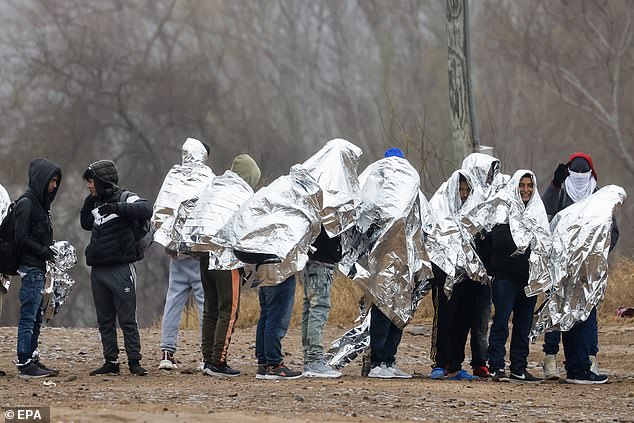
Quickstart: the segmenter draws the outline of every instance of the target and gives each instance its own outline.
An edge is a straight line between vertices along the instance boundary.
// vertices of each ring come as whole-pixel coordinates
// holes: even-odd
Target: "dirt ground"
[[[599,364],[610,376],[610,384],[589,386],[548,383],[533,385],[508,383],[435,381],[425,378],[430,370],[429,350],[430,340],[429,334],[415,336],[406,331],[398,353],[399,367],[416,375],[411,380],[374,380],[360,377],[360,358],[345,368],[343,378],[336,380],[301,379],[292,381],[255,380],[254,329],[240,329],[234,336],[230,353],[230,364],[244,373],[239,378],[225,379],[205,376],[194,370],[199,361],[197,330],[181,331],[177,357],[182,368],[175,371],[158,371],[160,329],[142,329],[143,364],[150,371],[147,377],[131,376],[123,365],[121,377],[89,377],[88,372],[102,364],[101,347],[97,329],[42,328],[41,348],[43,363],[61,370],[60,375],[49,380],[20,380],[13,364],[17,330],[13,327],[0,328],[1,349],[0,368],[7,371],[7,376],[0,378],[0,396],[3,407],[27,406],[51,406],[51,422],[224,422],[385,421],[508,421],[513,422],[634,421],[634,319],[601,324]],[[292,327],[284,343],[287,364],[298,369],[302,363],[300,330]],[[539,340],[531,349],[529,361],[534,373],[541,376]],[[348,328],[334,326],[327,329],[328,342]]]

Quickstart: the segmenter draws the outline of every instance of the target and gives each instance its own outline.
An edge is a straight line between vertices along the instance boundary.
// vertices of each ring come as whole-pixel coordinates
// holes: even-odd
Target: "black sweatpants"
[[[104,358],[109,361],[117,361],[119,352],[117,341],[116,324],[117,318],[123,332],[125,348],[128,360],[138,360],[142,358],[140,351],[141,347],[136,314],[136,272],[133,263],[107,266],[93,266],[91,273],[91,283],[97,318],[103,349]]]

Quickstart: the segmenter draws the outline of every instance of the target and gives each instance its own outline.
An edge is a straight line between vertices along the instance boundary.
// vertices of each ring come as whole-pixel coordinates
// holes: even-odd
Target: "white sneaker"
[[[173,354],[167,351],[162,351],[162,358],[159,365],[159,369],[164,370],[174,370],[178,368],[176,361],[173,356]]]
[[[389,379],[397,377],[387,368],[387,367],[385,363],[380,363],[382,364],[371,369],[367,377],[374,378]]]
[[[395,364],[392,364],[394,365],[388,367],[388,370],[393,373],[394,377],[399,378],[407,379],[412,378],[412,375],[404,372],[397,368]]]
[[[310,362],[305,364],[303,374],[304,377],[327,378],[338,378],[342,376],[342,372],[332,369],[323,359]]]
[[[560,372],[557,364],[556,355],[545,355],[543,360],[542,367],[543,365],[544,378],[547,380],[558,380],[560,377]]]

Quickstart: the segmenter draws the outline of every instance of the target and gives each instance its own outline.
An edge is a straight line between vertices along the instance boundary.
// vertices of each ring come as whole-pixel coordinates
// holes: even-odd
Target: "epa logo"
[[[13,407],[5,410],[5,421],[10,422],[33,422],[50,423],[50,407]]]

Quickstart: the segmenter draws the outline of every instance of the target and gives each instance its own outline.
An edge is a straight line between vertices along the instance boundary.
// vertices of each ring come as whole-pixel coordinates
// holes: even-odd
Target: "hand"
[[[89,195],[85,198],[84,203],[82,209],[83,210],[89,210],[89,211],[95,208],[95,199],[90,195]]]
[[[112,214],[118,214],[119,209],[118,205],[119,204],[115,202],[113,203],[106,203],[100,206],[99,209],[99,213],[104,216]]]
[[[555,186],[560,187],[568,176],[569,176],[569,172],[567,164],[561,163],[560,163],[554,172],[553,183]]]
[[[43,253],[43,255],[46,260],[46,261],[53,262],[55,261],[55,254],[51,248],[49,247],[45,247]]]

